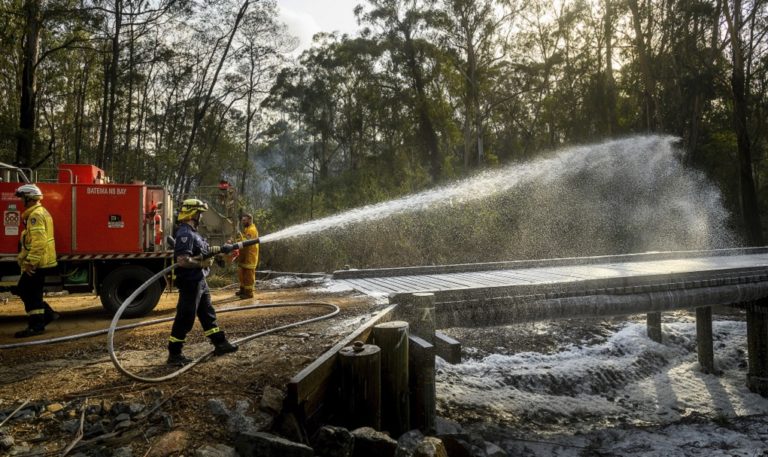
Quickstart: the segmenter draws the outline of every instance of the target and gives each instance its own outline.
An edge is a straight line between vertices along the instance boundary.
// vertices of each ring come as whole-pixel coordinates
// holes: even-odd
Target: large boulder
[[[354,438],[351,432],[343,427],[327,426],[323,426],[313,435],[312,444],[317,457],[351,457],[353,452]]]
[[[377,431],[369,427],[361,427],[351,432],[354,437],[354,442],[353,457],[394,457],[398,447],[398,443],[385,433]]]

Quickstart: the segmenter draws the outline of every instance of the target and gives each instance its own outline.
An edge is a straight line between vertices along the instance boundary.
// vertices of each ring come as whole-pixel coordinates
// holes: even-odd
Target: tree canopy
[[[364,0],[355,10],[360,29],[352,36],[335,33],[317,34],[311,47],[298,54],[295,41],[280,22],[275,0],[244,1],[142,0],[0,0],[0,96],[0,160],[34,168],[69,162],[97,164],[118,180],[141,179],[187,194],[225,178],[236,185],[249,209],[260,208],[264,231],[417,191],[509,162],[520,161],[561,146],[649,132],[672,134],[683,139],[686,164],[701,169],[720,186],[746,244],[762,244],[767,196],[768,68],[768,1],[759,0]]]

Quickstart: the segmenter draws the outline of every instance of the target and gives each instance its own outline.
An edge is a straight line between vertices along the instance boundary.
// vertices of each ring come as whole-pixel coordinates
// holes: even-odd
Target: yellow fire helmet
[[[207,203],[195,198],[191,198],[185,200],[182,202],[178,216],[178,220],[181,222],[190,220],[194,218],[197,214],[207,211],[208,207]]]

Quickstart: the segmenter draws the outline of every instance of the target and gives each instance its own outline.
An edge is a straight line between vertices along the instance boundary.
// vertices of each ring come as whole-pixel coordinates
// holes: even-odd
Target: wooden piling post
[[[343,347],[339,352],[341,387],[341,403],[342,420],[349,429],[366,426],[379,430],[381,423],[381,352],[379,347],[365,344],[361,341],[355,341],[352,346]]]
[[[409,374],[408,359],[409,355],[408,323],[404,321],[392,321],[374,326],[373,331],[373,341],[381,350],[381,390],[382,412],[381,420],[382,430],[389,432],[391,436],[396,437],[410,430]]]
[[[435,433],[436,404],[435,367],[435,346],[417,336],[409,335],[409,349],[410,353],[409,362],[411,397],[411,426],[417,428],[427,435]]]
[[[435,341],[436,353],[447,362],[451,364],[457,364],[461,363],[461,343],[447,335],[439,331],[435,331]]]
[[[650,339],[661,344],[662,340],[662,316],[660,312],[652,312],[647,314],[647,334]]]
[[[715,373],[713,345],[712,320],[712,310],[711,306],[702,307],[696,308],[696,327],[697,349],[698,360],[700,365],[701,371],[705,373]]]
[[[410,328],[410,334],[418,336],[432,345],[435,345],[435,297],[433,293],[415,293],[400,295],[396,298],[401,302],[398,311],[404,320],[408,321]]]
[[[755,304],[751,304],[747,306],[747,314],[748,364],[749,368],[747,376],[747,386],[750,390],[763,396],[768,397],[768,300],[765,299]]]

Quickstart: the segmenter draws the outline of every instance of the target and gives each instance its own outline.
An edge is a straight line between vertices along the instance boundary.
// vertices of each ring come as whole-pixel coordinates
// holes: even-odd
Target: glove
[[[35,272],[35,267],[30,263],[26,262],[24,263],[23,263],[21,267],[22,273],[29,274],[27,275],[31,275]]]
[[[203,259],[201,262],[201,268],[209,268],[213,265],[214,261],[214,258],[212,257],[208,257],[210,258]]]
[[[214,255],[219,254],[222,250],[220,246],[210,246],[209,249],[209,255]]]

